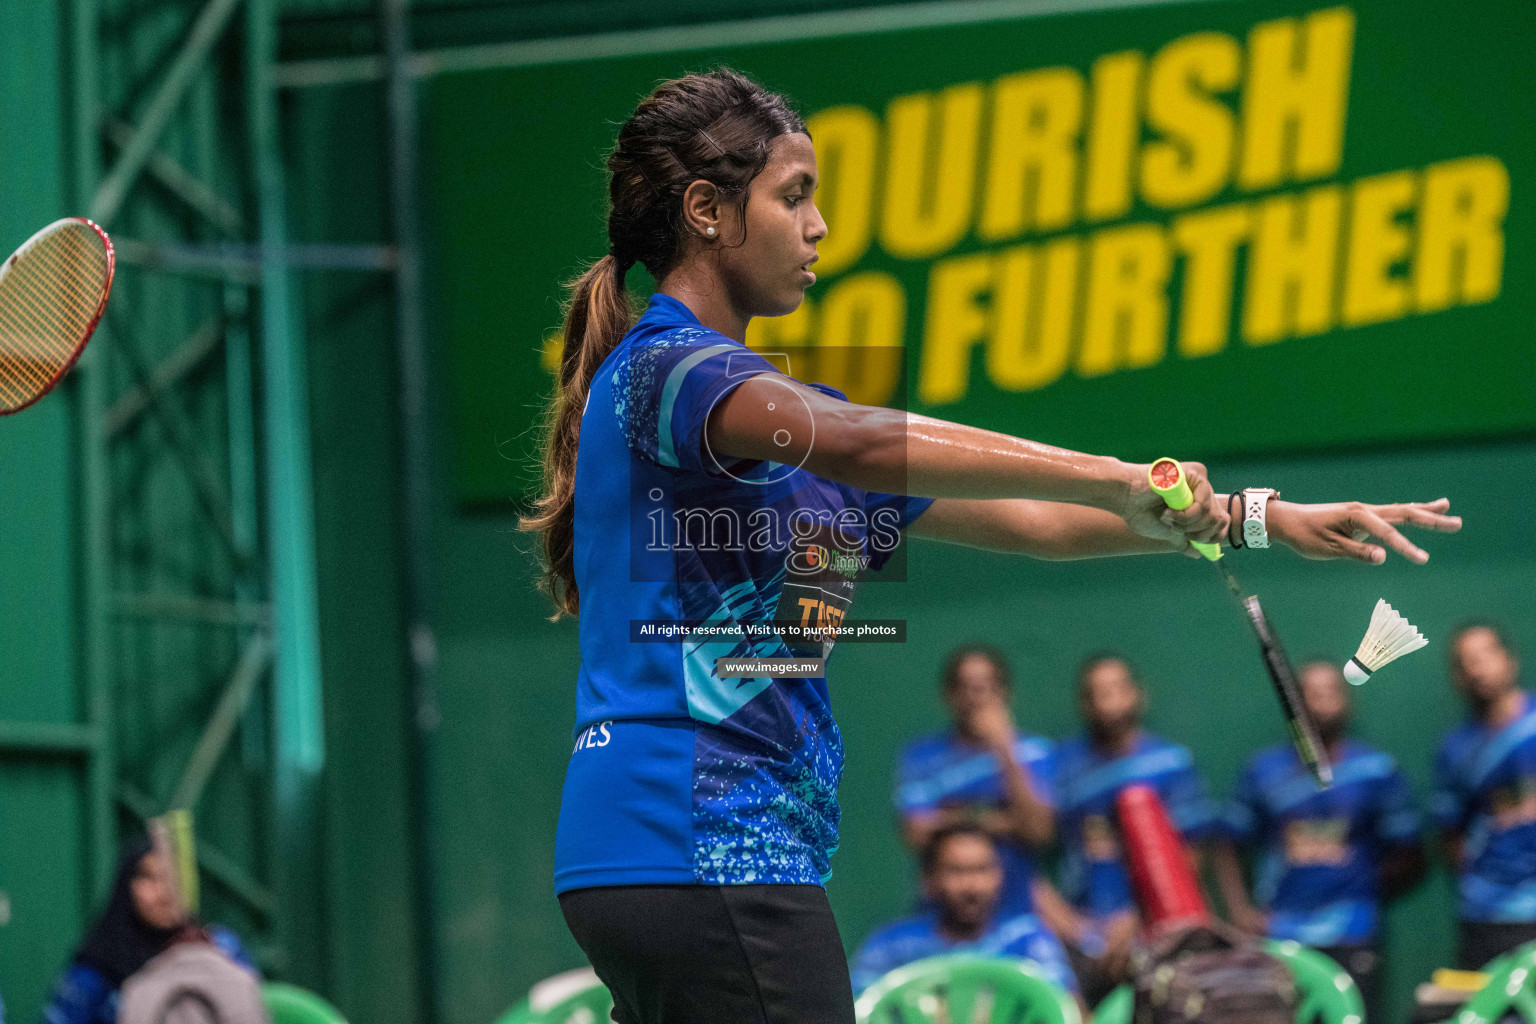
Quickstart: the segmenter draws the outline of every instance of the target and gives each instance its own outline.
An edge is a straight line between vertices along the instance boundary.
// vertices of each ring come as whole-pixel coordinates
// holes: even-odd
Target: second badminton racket
[[[36,233],[0,266],[0,416],[16,413],[38,401],[62,379],[78,359],[95,330],[105,308],[114,275],[115,259],[112,244],[103,230],[84,218],[68,218],[57,221]]]

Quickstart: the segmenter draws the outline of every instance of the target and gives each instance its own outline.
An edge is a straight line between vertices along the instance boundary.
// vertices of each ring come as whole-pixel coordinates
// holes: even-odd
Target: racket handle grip
[[[1152,463],[1148,471],[1148,479],[1151,489],[1161,497],[1171,510],[1181,510],[1193,503],[1193,496],[1180,463],[1173,458],[1160,458]],[[1191,541],[1191,546],[1208,560],[1215,561],[1223,557],[1219,544]]]

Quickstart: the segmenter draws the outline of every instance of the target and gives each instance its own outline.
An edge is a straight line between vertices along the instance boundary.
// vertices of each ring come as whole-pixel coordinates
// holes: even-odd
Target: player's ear
[[[681,206],[684,237],[691,235],[706,240],[721,238],[721,206],[719,189],[711,182],[700,179],[691,183],[685,191]]]

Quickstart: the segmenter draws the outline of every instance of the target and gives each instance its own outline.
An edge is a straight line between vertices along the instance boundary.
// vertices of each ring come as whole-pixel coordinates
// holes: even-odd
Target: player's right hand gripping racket
[[[38,401],[60,381],[79,358],[102,316],[112,283],[116,259],[109,237],[95,224],[82,218],[63,218],[30,237],[0,268],[0,416],[16,413]]]
[[[1331,766],[1326,758],[1316,725],[1305,707],[1294,670],[1256,595],[1244,595],[1241,587],[1228,565],[1223,560],[1219,544],[1193,543],[1193,547],[1220,569],[1229,589],[1241,606],[1258,639],[1263,660],[1285,715],[1293,744],[1301,761],[1321,789],[1332,785]],[[1186,509],[1193,501],[1193,496],[1179,462],[1169,457],[1154,461],[1148,472],[1150,487],[1174,510]]]

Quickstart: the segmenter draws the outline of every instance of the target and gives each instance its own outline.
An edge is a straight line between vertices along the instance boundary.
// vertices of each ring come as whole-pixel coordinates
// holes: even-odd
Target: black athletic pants
[[[1478,970],[1492,960],[1527,942],[1536,941],[1536,923],[1506,923],[1478,922],[1462,920],[1458,926],[1458,967],[1469,970]]]
[[[855,1024],[849,969],[825,892],[819,885],[724,885],[657,885],[601,887],[569,891],[558,897],[569,929],[616,1000],[612,1018],[621,1024]]]

